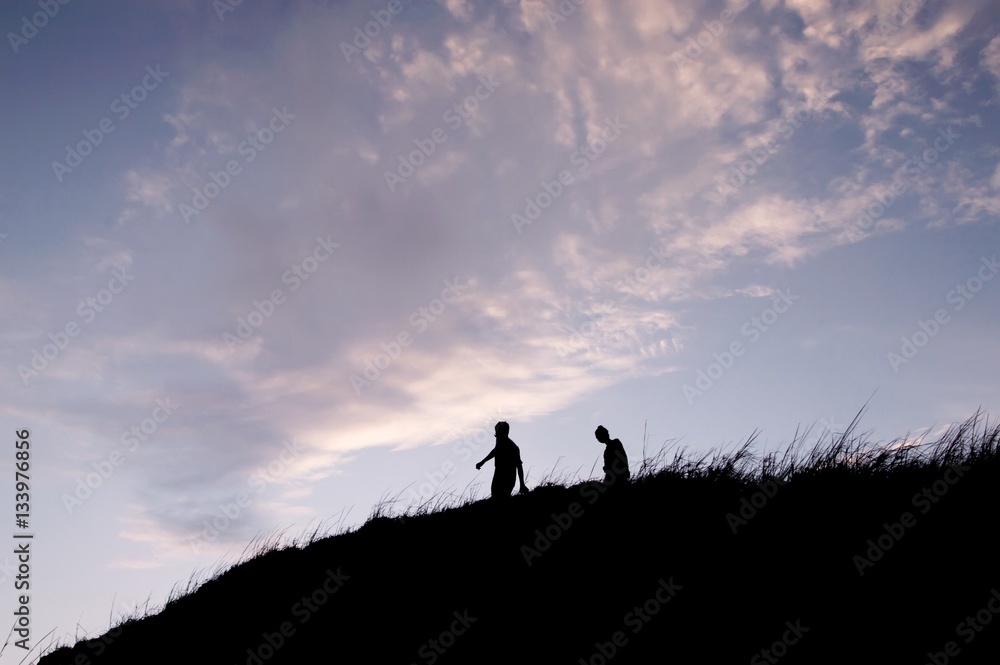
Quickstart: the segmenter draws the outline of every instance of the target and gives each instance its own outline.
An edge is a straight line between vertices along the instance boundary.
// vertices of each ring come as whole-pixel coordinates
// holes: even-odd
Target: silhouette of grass
[[[879,444],[858,430],[863,408],[842,432],[823,432],[812,446],[812,427],[798,432],[783,449],[756,454],[757,431],[731,447],[695,452],[673,439],[648,454],[645,437],[631,483],[604,494],[598,483],[557,467],[543,473],[526,497],[515,496],[502,505],[480,499],[481,482],[472,482],[460,492],[445,488],[417,504],[402,508],[401,493],[382,496],[359,527],[346,528],[344,510],[333,532],[321,523],[289,539],[284,529],[256,535],[232,562],[223,557],[212,570],[173,587],[164,606],[153,611],[148,603],[119,620],[122,632],[99,662],[166,662],[148,646],[183,638],[210,662],[248,662],[245,652],[288,617],[292,599],[314,588],[323,570],[343,568],[351,576],[316,630],[305,627],[267,662],[296,662],[320,655],[333,634],[348,636],[353,647],[335,653],[382,662],[417,662],[417,648],[439,633],[450,612],[473,606],[486,624],[442,657],[442,662],[503,662],[514,654],[493,639],[512,632],[533,634],[545,656],[575,663],[622,626],[623,611],[646,597],[659,576],[683,579],[676,606],[686,608],[623,647],[614,662],[644,662],[674,658],[748,658],[780,636],[782,622],[801,614],[841,636],[804,638],[798,653],[819,663],[834,656],[863,663],[851,650],[875,634],[898,659],[911,639],[915,659],[953,637],[954,617],[976,608],[977,594],[996,584],[991,565],[981,558],[986,536],[980,526],[995,518],[993,484],[1000,462],[1000,426],[978,412],[928,442],[928,434]],[[852,561],[910,506],[906,500],[956,467],[970,469],[935,509],[878,558],[888,559],[861,576]],[[781,485],[738,531],[730,529],[726,518],[770,480]],[[720,607],[741,608],[741,617],[726,619],[727,643],[717,645],[705,623]],[[76,644],[53,645],[42,659],[44,665],[68,663],[89,651],[78,638]],[[386,615],[380,604],[397,597],[417,601],[416,610]],[[212,638],[187,635],[183,624],[211,621]],[[615,585],[584,587],[579,582],[614,570]],[[923,574],[937,575],[938,585],[918,596],[912,588]],[[963,662],[975,662],[972,648],[986,650],[986,636],[963,653]],[[671,641],[685,637],[702,641],[684,650]],[[517,600],[519,593],[545,600],[526,606]],[[480,591],[469,585],[485,573],[490,579]],[[527,566],[525,550],[545,547]],[[581,515],[569,515],[575,502]]]

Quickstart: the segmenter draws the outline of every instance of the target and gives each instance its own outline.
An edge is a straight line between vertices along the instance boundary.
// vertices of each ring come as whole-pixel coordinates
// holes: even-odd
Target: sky
[[[492,447],[494,422],[506,420],[521,451],[528,486],[599,476],[602,448],[592,433],[601,424],[623,442],[633,468],[661,450],[729,450],[754,433],[760,454],[842,431],[863,408],[859,431],[882,443],[934,435],[977,412],[997,415],[1000,181],[1000,6],[990,0],[835,2],[816,0],[630,0],[118,1],[13,0],[2,5],[0,164],[0,417],[10,441],[29,440],[27,460],[11,445],[2,455],[11,554],[0,556],[0,606],[9,618],[18,606],[16,536],[30,534],[30,659],[46,646],[102,633],[117,617],[157,609],[176,591],[236,560],[255,538],[283,540],[361,525],[380,502],[399,512],[427,500],[488,495],[492,467],[474,468]],[[15,524],[15,464],[28,461],[28,525]],[[0,659],[20,662],[26,652],[11,643]]]

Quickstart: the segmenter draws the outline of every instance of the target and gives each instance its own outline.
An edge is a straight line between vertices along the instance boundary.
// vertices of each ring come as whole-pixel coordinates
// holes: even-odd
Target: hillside
[[[541,487],[497,506],[486,500],[417,516],[374,518],[355,531],[318,540],[305,547],[270,551],[234,567],[151,616],[128,622],[98,639],[55,650],[41,659],[41,665],[143,663],[544,663],[750,662],[755,663],[995,663],[1000,652],[1000,575],[995,544],[999,429],[976,416],[932,443],[905,447],[873,446],[849,432],[809,452],[790,446],[782,455],[754,458],[750,442],[725,457],[692,459],[679,455],[646,468],[629,485],[607,488],[595,483]]]

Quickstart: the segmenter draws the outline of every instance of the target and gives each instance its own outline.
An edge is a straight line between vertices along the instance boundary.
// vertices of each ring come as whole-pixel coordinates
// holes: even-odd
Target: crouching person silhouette
[[[494,459],[495,469],[491,487],[491,495],[493,499],[500,499],[510,497],[515,483],[515,476],[520,482],[520,488],[519,493],[524,494],[529,492],[524,482],[523,468],[518,446],[509,437],[509,423],[501,421],[496,424],[495,429],[496,444],[493,450],[481,461],[476,464],[477,470],[481,469],[482,465],[492,458]]]
[[[623,446],[619,439],[611,439],[608,430],[603,426],[598,426],[595,432],[595,436],[598,441],[605,444],[603,469],[605,473],[604,483],[609,486],[616,484],[625,484],[630,478],[627,456]]]

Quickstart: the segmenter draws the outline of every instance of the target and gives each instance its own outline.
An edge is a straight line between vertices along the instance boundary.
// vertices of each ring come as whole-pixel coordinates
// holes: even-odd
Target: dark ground
[[[304,548],[273,551],[237,566],[156,614],[126,624],[98,639],[53,651],[41,660],[42,665],[141,663],[581,663],[741,662],[762,663],[997,663],[1000,652],[1000,569],[997,565],[998,429],[955,433],[924,453],[854,459],[845,439],[806,463],[771,468],[782,481],[754,475],[737,452],[734,462],[686,467],[679,462],[609,491],[596,484],[543,487],[498,506],[486,501],[413,518],[375,518],[354,532],[319,540]]]

